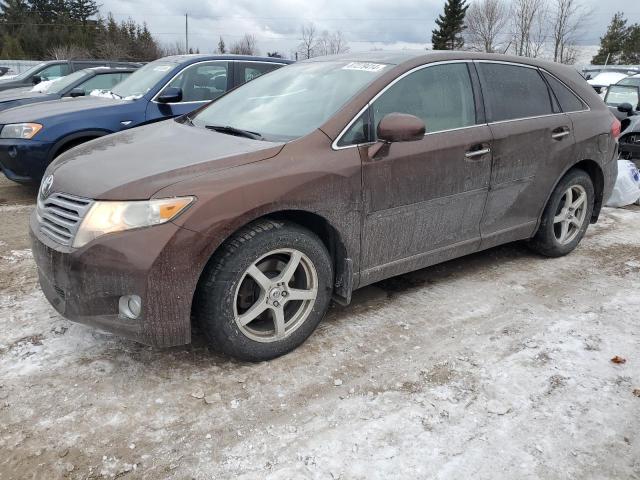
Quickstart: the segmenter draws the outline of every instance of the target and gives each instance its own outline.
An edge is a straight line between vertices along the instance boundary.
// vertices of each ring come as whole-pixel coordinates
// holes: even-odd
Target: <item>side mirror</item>
[[[384,116],[378,125],[377,130],[377,134],[378,142],[371,146],[368,151],[369,158],[372,159],[378,154],[383,147],[391,143],[398,142],[417,141],[423,139],[426,132],[426,126],[423,120],[413,115],[398,113],[391,113]]]
[[[625,114],[630,115],[633,113],[634,108],[631,103],[626,102],[618,105],[617,108],[618,111]]]
[[[167,87],[157,98],[157,102],[162,103],[177,103],[182,101],[183,95],[182,89],[178,87]]]
[[[426,126],[423,120],[413,115],[398,113],[391,113],[383,117],[377,128],[377,136],[379,140],[389,143],[421,140],[424,136],[426,131]]]
[[[78,87],[71,90],[68,94],[68,96],[74,98],[84,96],[86,95],[86,91],[85,93],[84,89]]]
[[[42,77],[38,75],[34,75],[32,78],[32,81],[34,85],[41,83],[42,79]]]

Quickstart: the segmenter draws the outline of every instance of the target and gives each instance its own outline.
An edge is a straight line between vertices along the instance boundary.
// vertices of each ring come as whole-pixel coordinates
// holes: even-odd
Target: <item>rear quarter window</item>
[[[573,112],[585,110],[587,108],[583,101],[580,99],[568,88],[560,81],[546,72],[542,73],[549,84],[558,101],[563,112]]]
[[[481,79],[488,119],[491,122],[541,116],[554,113],[548,87],[537,69],[522,66],[479,62],[477,66]]]

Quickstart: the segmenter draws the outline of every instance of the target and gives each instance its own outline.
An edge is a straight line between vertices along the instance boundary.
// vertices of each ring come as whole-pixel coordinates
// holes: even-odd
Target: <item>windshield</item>
[[[7,80],[22,80],[27,78],[38,70],[45,66],[47,64],[43,63],[40,63],[13,77]]]
[[[268,140],[291,140],[306,135],[320,126],[334,114],[355,94],[391,67],[389,65],[357,62],[322,61],[294,64],[277,70],[254,80],[220,98],[191,119],[193,124],[200,127],[231,127],[257,133]]]
[[[640,86],[640,77],[629,77],[619,81],[619,82],[616,84],[621,85]]]
[[[623,103],[629,103],[635,108],[639,105],[640,99],[639,88],[634,86],[612,85],[607,92],[605,103],[610,106],[617,106]]]
[[[61,93],[74,83],[86,76],[88,76],[88,72],[84,70],[80,70],[61,78],[49,83],[43,91],[49,93]]]
[[[169,63],[161,61],[154,61],[140,68],[116,86],[112,91],[113,94],[124,99],[136,99],[142,97],[151,89],[171,70],[176,66],[174,63]]]

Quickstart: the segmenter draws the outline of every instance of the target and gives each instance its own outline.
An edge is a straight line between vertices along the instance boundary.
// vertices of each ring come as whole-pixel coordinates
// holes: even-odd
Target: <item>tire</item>
[[[563,256],[573,251],[582,239],[589,225],[593,210],[595,197],[593,183],[590,177],[585,171],[576,168],[568,172],[557,185],[546,206],[542,216],[539,228],[534,237],[530,240],[529,245],[535,252],[548,257],[558,257]],[[578,204],[584,193],[584,203]],[[569,190],[572,198],[568,201]]]
[[[212,349],[243,361],[264,361],[286,354],[300,345],[310,336],[324,316],[331,300],[333,280],[333,271],[331,258],[325,246],[315,234],[296,224],[273,220],[262,220],[247,226],[227,240],[207,265],[198,286],[193,307],[193,314],[206,336]]]

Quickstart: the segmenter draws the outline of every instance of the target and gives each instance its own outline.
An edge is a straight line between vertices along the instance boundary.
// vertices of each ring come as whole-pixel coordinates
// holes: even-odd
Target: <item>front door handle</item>
[[[551,138],[557,140],[559,140],[571,134],[569,127],[560,127],[558,128],[553,130],[552,133]]]
[[[487,154],[491,152],[491,148],[480,148],[482,149],[466,151],[468,152],[465,153],[465,158],[470,159],[478,157]]]

